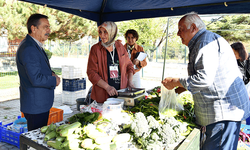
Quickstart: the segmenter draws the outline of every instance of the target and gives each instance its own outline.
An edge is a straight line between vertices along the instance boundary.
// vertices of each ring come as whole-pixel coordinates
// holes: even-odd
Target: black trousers
[[[49,111],[44,113],[38,114],[30,114],[24,113],[25,119],[26,117],[27,123],[28,131],[34,130],[42,127],[47,125],[48,120],[49,116]]]

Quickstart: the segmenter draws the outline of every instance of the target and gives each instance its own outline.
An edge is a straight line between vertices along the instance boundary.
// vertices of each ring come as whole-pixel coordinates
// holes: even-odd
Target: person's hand
[[[56,76],[56,85],[57,87],[60,83],[61,82],[60,77]]]
[[[171,90],[177,86],[178,86],[178,80],[180,79],[176,78],[169,77],[165,78],[162,82],[162,84],[169,90]]]
[[[134,59],[133,62],[134,65],[139,65],[140,61],[138,59]]]
[[[109,95],[112,96],[118,95],[118,93],[114,87],[112,86],[108,86],[106,90]]]
[[[131,90],[131,88],[135,88],[133,83],[134,82],[130,81],[129,80],[128,85],[129,90]]]
[[[183,87],[179,87],[175,89],[175,93],[178,93],[179,94],[185,91],[188,91]]]
[[[60,83],[61,82],[60,77],[59,77],[54,73],[52,71],[52,76],[55,76],[56,78],[56,85],[57,87]]]

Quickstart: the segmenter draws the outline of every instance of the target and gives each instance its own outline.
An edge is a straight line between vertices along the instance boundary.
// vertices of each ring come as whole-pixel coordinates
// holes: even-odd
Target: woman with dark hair
[[[141,61],[137,59],[136,59],[139,53],[144,51],[143,47],[137,45],[136,41],[138,40],[139,36],[136,30],[130,29],[126,31],[125,36],[127,42],[124,46],[127,51],[132,62],[135,66],[135,72],[136,72],[133,77],[133,83],[136,88],[140,88],[141,87],[140,76],[140,72],[141,68],[145,67],[147,65],[146,58],[145,59]]]
[[[231,45],[231,46],[234,52],[235,56],[237,60],[238,66],[243,76],[243,80],[246,85],[249,81],[250,75],[250,66],[249,55],[246,50],[244,46],[241,42],[236,42],[232,44]]]

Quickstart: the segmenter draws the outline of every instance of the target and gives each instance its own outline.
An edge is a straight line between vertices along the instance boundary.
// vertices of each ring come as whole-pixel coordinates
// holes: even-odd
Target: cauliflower
[[[155,119],[153,116],[148,116],[147,119],[148,123],[150,128],[155,129],[157,129],[161,126],[159,122],[156,120]]]
[[[186,125],[184,125],[173,117],[166,118],[160,122],[156,120],[153,116],[149,116],[145,117],[143,113],[139,112],[134,114],[136,115],[135,116],[131,124],[130,128],[133,133],[134,131],[133,138],[135,143],[140,147],[137,148],[141,149],[154,150],[159,149],[159,150],[163,149],[169,145],[173,144],[177,142],[180,142],[181,137],[180,134],[182,131],[186,130]]]
[[[160,140],[160,137],[156,134],[158,133],[153,132],[151,135],[152,140],[156,141]]]
[[[149,126],[147,121],[143,113],[139,112],[135,114],[135,117],[131,125],[131,129],[134,133],[136,137],[146,136],[146,137],[148,136],[150,132],[149,131]]]
[[[162,150],[163,148],[163,144],[161,142],[157,141],[153,143],[149,143],[147,146],[147,150]]]
[[[163,124],[162,128],[162,132],[159,133],[162,138],[162,140],[165,142],[163,143],[170,144],[174,143],[174,138],[176,135],[176,133],[175,132],[169,124]]]

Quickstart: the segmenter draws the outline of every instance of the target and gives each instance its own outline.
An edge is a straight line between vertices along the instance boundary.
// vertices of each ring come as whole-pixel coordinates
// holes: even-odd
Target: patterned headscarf
[[[105,47],[108,47],[114,44],[115,42],[115,38],[117,34],[117,25],[113,22],[109,21],[105,21],[107,22],[102,23],[98,28],[99,31],[100,27],[103,27],[108,32],[108,36],[109,36],[108,42],[104,43],[102,41],[102,45]]]

